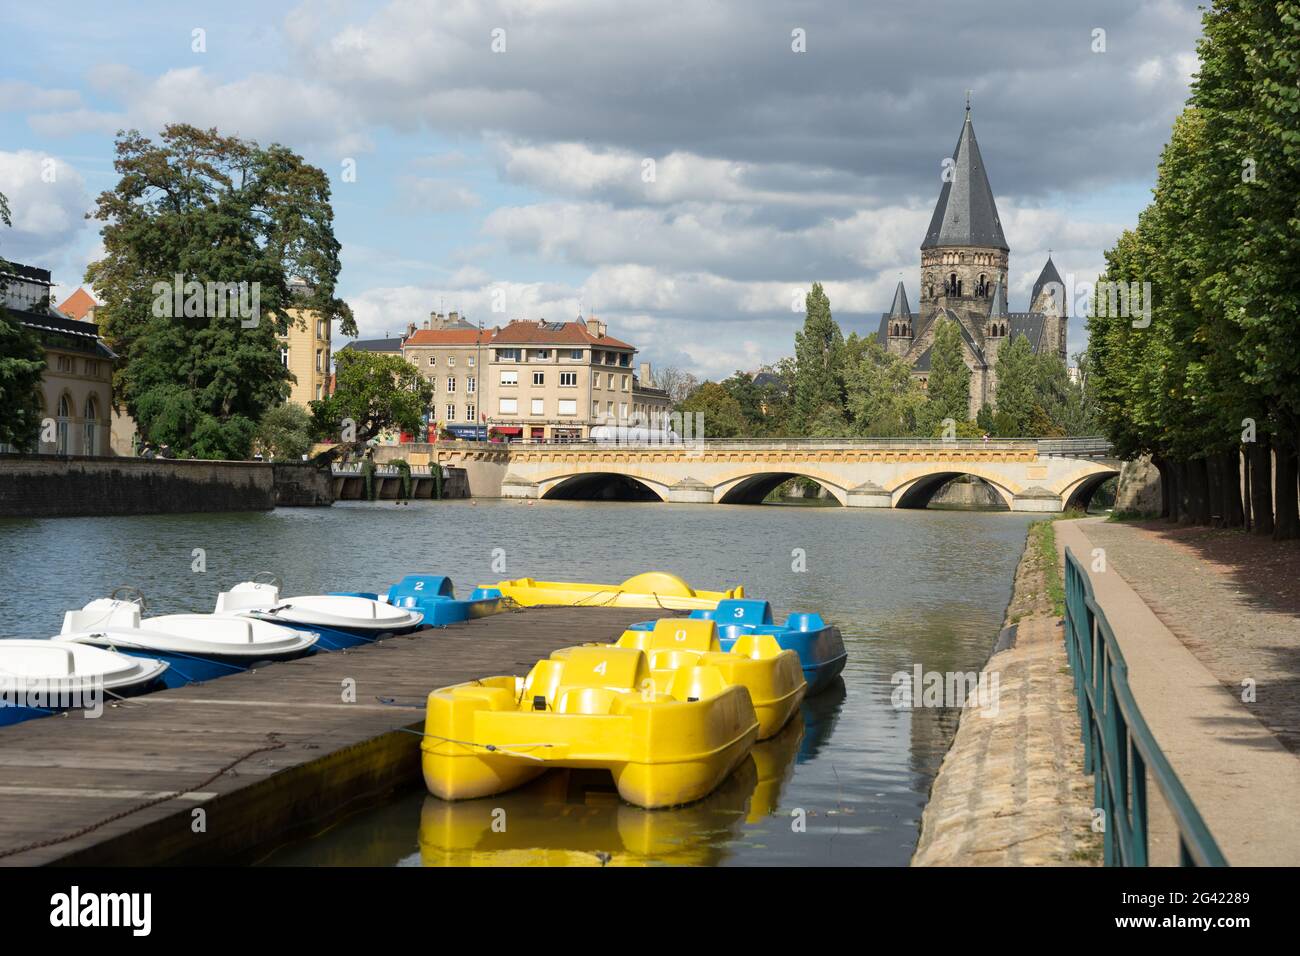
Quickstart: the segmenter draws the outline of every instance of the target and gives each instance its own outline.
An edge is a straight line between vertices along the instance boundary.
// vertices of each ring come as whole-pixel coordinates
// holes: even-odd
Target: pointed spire
[[[911,311],[903,281],[901,279],[897,285],[893,302],[889,315],[890,318],[899,318],[910,319],[911,315]]]
[[[1030,298],[1030,311],[1038,311],[1040,294],[1049,286],[1054,286],[1056,305],[1060,315],[1065,315],[1065,288],[1063,280],[1056,268],[1049,252],[1047,261],[1033,287]]]
[[[953,162],[943,186],[921,249],[943,246],[976,246],[993,247],[1009,251],[974,132],[968,102],[964,125],[952,157]]]
[[[1006,291],[1001,278],[999,277],[993,293],[989,314],[990,318],[997,317],[1006,317],[1008,314],[1008,309]]]

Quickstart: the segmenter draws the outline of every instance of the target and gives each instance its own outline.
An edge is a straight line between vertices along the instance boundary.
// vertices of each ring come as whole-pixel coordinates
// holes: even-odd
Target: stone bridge
[[[728,504],[759,503],[780,484],[795,476],[813,480],[845,507],[923,508],[940,488],[959,476],[973,476],[988,484],[1010,511],[1052,512],[1085,506],[1098,487],[1120,471],[1108,444],[1098,439],[1034,439],[1007,441],[899,439],[777,440],[715,440],[682,444],[549,444],[517,443],[496,446],[465,442],[424,446],[440,464],[469,468],[471,495],[534,499],[611,498]]]

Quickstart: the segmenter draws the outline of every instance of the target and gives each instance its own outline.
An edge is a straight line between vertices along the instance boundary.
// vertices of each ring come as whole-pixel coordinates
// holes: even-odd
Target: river
[[[909,861],[929,788],[957,723],[952,708],[894,709],[891,676],[900,671],[977,671],[990,654],[1010,593],[1030,514],[789,507],[482,500],[475,502],[341,503],[331,508],[209,515],[0,520],[0,606],[8,637],[45,637],[59,631],[63,612],[125,585],[147,596],[149,614],[211,610],[217,592],[262,570],[279,575],[286,594],[383,589],[407,572],[449,573],[462,597],[476,584],[508,577],[617,581],[647,569],[671,570],[700,588],[744,584],[750,596],[767,598],[783,617],[790,610],[816,611],[840,626],[850,655],[841,685],[803,703],[801,715],[707,800],[687,808],[647,812],[622,804],[596,775],[556,773],[514,794],[449,806],[414,788],[383,806],[355,813],[316,835],[262,854],[266,864],[629,863],[900,865]],[[506,834],[492,833],[491,809],[505,809]]]

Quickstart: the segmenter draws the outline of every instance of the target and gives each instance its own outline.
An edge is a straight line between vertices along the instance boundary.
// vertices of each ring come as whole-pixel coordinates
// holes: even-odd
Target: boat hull
[[[713,609],[723,600],[743,598],[743,587],[722,591],[696,590],[675,575],[663,572],[648,572],[631,578],[619,585],[589,583],[536,581],[530,578],[503,581],[491,586],[521,606],[588,606],[682,610]]]

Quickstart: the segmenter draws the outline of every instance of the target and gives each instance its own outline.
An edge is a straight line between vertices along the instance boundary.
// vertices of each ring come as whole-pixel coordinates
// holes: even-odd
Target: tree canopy
[[[278,337],[287,330],[288,309],[298,307],[328,321],[339,320],[343,334],[356,335],[349,306],[333,295],[340,266],[327,174],[282,145],[265,146],[184,124],[167,125],[157,143],[134,131],[119,134],[116,143],[117,185],[99,195],[93,216],[102,222],[103,257],[89,266],[86,276],[104,303],[97,315],[103,336],[121,358],[115,374],[115,395],[134,418],[144,439],[171,446],[183,455],[205,458],[245,458],[262,415],[287,397],[291,376],[281,360]]]
[[[335,355],[335,391],[326,398],[309,403],[317,438],[339,442],[341,447],[363,444],[383,432],[396,429],[410,433],[420,433],[425,413],[433,399],[433,386],[412,363],[398,356],[344,348]]]

